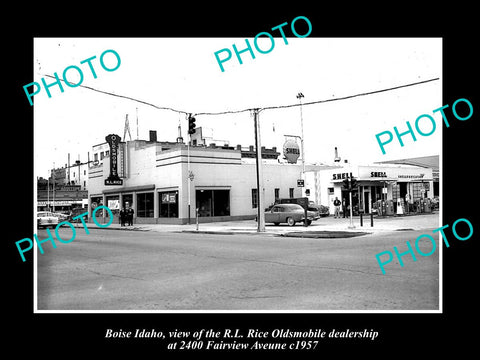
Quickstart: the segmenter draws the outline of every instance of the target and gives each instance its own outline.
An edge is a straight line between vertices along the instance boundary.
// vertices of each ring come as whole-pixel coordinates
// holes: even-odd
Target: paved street
[[[433,229],[382,232],[344,239],[322,239],[298,238],[245,234],[226,235],[181,233],[150,231],[124,231],[90,227],[89,236],[78,228],[76,240],[68,244],[58,243],[56,249],[45,243],[45,255],[38,254],[38,310],[45,310],[299,310],[437,310],[439,305],[439,289],[438,250],[429,257],[418,256],[415,263],[409,254],[403,257],[405,267],[401,268],[396,259],[386,266],[386,275],[382,275],[374,254],[387,250],[393,251],[393,245],[406,250],[405,240],[410,240],[413,245],[416,237]],[[71,230],[63,227],[60,231],[66,239],[70,238]],[[45,230],[39,230],[39,239],[47,238]],[[427,243],[424,252],[431,250]]]

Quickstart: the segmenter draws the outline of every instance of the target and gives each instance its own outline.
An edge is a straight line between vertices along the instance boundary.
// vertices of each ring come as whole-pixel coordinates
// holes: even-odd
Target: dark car
[[[329,216],[329,207],[322,205],[317,205],[312,202],[308,204],[308,211],[312,211],[317,213],[319,217],[324,217]]]

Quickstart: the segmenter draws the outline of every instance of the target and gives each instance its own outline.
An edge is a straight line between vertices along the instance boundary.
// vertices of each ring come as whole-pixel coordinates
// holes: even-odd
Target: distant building
[[[413,158],[401,159],[386,161],[378,162],[376,163],[383,164],[388,164],[409,165],[432,169],[433,183],[433,196],[439,196],[440,191],[439,190],[439,155],[434,155],[432,156],[417,157]]]
[[[404,205],[419,203],[425,199],[430,199],[434,198],[433,173],[432,168],[409,165],[381,164],[365,164],[337,163],[337,167],[307,170],[305,186],[310,190],[310,201],[330,207],[330,214],[334,211],[333,202],[337,196],[340,201],[345,200],[347,206],[350,202],[348,193],[343,187],[344,180],[353,177],[357,180],[358,187],[352,192],[352,201],[354,213],[369,213],[376,209],[378,200],[385,200],[391,208],[388,212],[396,212],[397,200],[403,201]]]

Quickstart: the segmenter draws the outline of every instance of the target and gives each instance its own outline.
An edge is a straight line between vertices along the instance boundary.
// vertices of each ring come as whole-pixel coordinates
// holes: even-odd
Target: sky
[[[275,39],[274,49],[266,54],[258,53],[252,43],[255,59],[247,52],[241,54],[243,65],[234,56],[223,64],[225,71],[221,71],[213,53],[227,47],[233,54],[232,43],[239,49],[245,48],[245,38],[34,38],[34,81],[50,84],[55,80],[46,76],[56,73],[61,77],[65,68],[71,65],[77,66],[84,72],[82,85],[106,92],[189,113],[218,112],[298,104],[297,93],[303,92],[303,103],[339,98],[437,78],[440,80],[351,99],[302,106],[306,163],[333,163],[334,147],[338,147],[340,157],[356,164],[441,154],[442,122],[440,113],[433,114],[433,110],[442,107],[442,38],[288,38],[288,46],[281,37]],[[123,137],[125,117],[128,113],[132,139],[137,138],[136,120],[138,112],[138,138],[148,140],[149,130],[156,130],[158,141],[175,141],[179,122],[182,127],[182,136],[186,139],[187,121],[184,113],[159,109],[132,100],[116,97],[81,87],[69,87],[63,84],[64,93],[56,85],[50,87],[51,99],[43,88],[34,98],[34,159],[35,176],[48,177],[50,168],[65,166],[70,152],[72,163],[76,160],[86,161],[92,146],[104,142],[107,134],[115,133]],[[254,145],[253,118],[249,110],[238,114],[196,115],[196,125],[213,130],[213,138],[227,140],[232,147]],[[301,135],[300,106],[284,109],[266,109],[259,113],[262,146],[282,148],[286,135]],[[415,121],[421,114],[428,114],[436,120],[436,130],[430,137],[416,134],[417,142],[406,134],[403,148],[396,139],[385,146],[386,154],[382,154],[375,135],[383,131],[392,131],[395,125],[401,133],[407,130],[406,120],[415,128]],[[105,50],[115,50],[122,60],[117,70],[109,72],[102,68],[98,60]],[[117,61],[111,52],[104,56],[106,67],[114,67]],[[98,77],[94,79],[87,63],[80,62],[96,55],[91,62]],[[419,125],[425,134],[433,128],[424,118]],[[74,83],[79,81],[75,70],[68,70],[68,80]],[[263,37],[258,44],[261,49],[268,49],[271,41]]]

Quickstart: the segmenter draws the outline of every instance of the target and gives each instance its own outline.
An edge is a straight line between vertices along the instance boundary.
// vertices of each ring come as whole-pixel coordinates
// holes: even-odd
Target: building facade
[[[127,204],[135,210],[135,223],[159,223],[182,224],[195,221],[197,208],[199,222],[222,221],[246,219],[254,219],[257,213],[258,197],[255,160],[252,156],[254,147],[248,148],[210,145],[206,146],[188,146],[177,139],[177,143],[158,142],[156,136],[149,141],[141,140],[121,142],[119,146],[118,163],[119,175],[122,180],[122,185],[104,185],[110,173],[110,162],[105,160],[90,167],[88,183],[89,213],[90,222],[92,212],[99,204],[110,207],[118,222],[118,211]],[[301,176],[302,166],[298,164],[288,164],[279,162],[276,148],[268,149],[262,148],[264,189],[264,203],[266,207],[274,203],[276,198],[291,197],[300,197],[302,193],[296,182]],[[102,209],[95,217],[106,215]]]
[[[377,212],[378,201],[383,200],[386,207],[383,211],[389,214],[397,213],[397,206],[402,205],[404,211],[421,204],[426,199],[434,198],[433,175],[432,169],[418,166],[382,164],[363,165],[339,164],[334,168],[308,171],[306,178],[306,188],[312,189],[309,198],[319,204],[329,206],[330,214],[334,212],[333,201],[337,198],[348,206],[350,202],[349,193],[343,187],[344,180],[353,177],[357,180],[358,187],[352,192],[353,213],[366,213]]]

